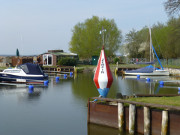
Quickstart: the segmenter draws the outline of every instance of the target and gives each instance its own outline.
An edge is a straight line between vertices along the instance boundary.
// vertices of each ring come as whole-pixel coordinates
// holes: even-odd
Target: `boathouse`
[[[0,56],[0,67],[3,67],[10,66],[12,62],[11,56]]]
[[[9,56],[3,55],[5,56],[0,56],[0,67],[7,67],[12,66],[14,67],[20,64],[29,63],[39,63],[40,65],[40,61],[41,61],[39,56],[34,55],[30,56],[17,56],[19,57],[15,56]]]
[[[65,57],[72,58],[77,58],[78,60],[78,55],[74,53],[69,53],[65,52],[62,50],[48,50],[48,52],[41,55],[42,58],[41,59],[42,61],[40,62],[44,65],[42,66],[56,66],[58,62],[58,60]]]
[[[32,56],[19,56],[21,57],[13,56],[12,59],[12,66],[15,66],[20,64],[29,63],[40,63],[41,59],[40,61],[41,58],[38,56],[34,56],[36,55]]]

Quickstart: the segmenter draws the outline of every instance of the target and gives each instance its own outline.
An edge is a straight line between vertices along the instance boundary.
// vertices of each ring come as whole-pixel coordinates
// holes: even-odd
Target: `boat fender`
[[[73,74],[73,72],[70,72],[71,77]]]
[[[164,85],[164,82],[162,81],[159,82],[160,85]]]
[[[48,81],[46,81],[48,80],[44,81],[44,86],[48,86]]]
[[[67,74],[64,74],[64,79],[67,79]]]
[[[34,86],[33,85],[29,85],[29,91],[27,92],[32,93],[33,93],[34,89]]]
[[[150,82],[150,78],[145,79],[148,81],[146,82]]]
[[[59,77],[56,77],[56,82],[60,81],[59,80]]]

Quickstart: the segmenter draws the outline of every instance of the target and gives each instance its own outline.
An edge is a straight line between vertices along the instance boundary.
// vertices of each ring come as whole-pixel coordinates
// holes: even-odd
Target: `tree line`
[[[152,43],[159,57],[162,58],[167,59],[172,58],[176,58],[180,57],[180,17],[176,18],[172,17],[166,24],[160,23],[155,24],[151,27],[152,39]],[[124,44],[120,47],[120,51],[125,54],[129,54],[127,55],[131,58],[149,58],[150,54],[149,55],[150,43],[149,29],[146,25],[145,27],[138,31],[137,31],[133,29],[128,33],[126,34],[125,39],[125,44]]]
[[[135,31],[137,30],[133,29],[126,34],[123,42],[123,38],[121,30],[119,30],[114,20],[112,19],[100,18],[96,16],[92,16],[94,17],[87,19],[83,22],[76,24],[72,30],[72,36],[71,40],[69,44],[69,49],[70,51],[78,54],[80,58],[90,58],[93,56],[98,56],[103,44],[105,47],[105,51],[107,56],[114,56],[118,49],[123,55],[126,55],[131,58],[150,58],[149,48],[150,50],[149,44],[150,40],[149,35],[149,28],[145,25],[141,30]],[[167,0],[164,4],[165,10],[169,16],[171,16],[167,23],[159,23],[155,24],[151,27],[152,35],[152,43],[159,57],[166,59],[172,58],[176,58],[180,57],[180,16],[175,18],[173,15],[176,15],[180,8],[180,0]]]

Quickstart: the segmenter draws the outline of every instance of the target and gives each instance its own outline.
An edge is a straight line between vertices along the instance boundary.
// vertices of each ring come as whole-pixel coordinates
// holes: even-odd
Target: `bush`
[[[77,60],[72,58],[62,58],[58,60],[58,65],[69,66],[76,66],[77,64]]]
[[[115,57],[117,58],[114,58],[114,63],[115,65],[118,61],[118,64],[120,62],[119,58]]]

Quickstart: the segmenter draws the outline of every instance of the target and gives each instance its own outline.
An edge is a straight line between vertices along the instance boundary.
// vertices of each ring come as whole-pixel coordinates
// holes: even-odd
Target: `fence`
[[[169,60],[165,59],[160,59],[162,65],[169,65],[180,66],[180,58],[176,58],[178,59],[167,59]],[[148,59],[144,58],[126,58],[122,61],[124,61],[124,63],[131,64],[133,64],[137,62],[148,62]],[[155,60],[155,64],[158,65],[160,64],[158,62],[156,58]]]
[[[180,66],[180,58],[176,59],[171,59],[165,60],[167,59],[162,59],[160,60],[163,66],[164,65],[169,65]],[[160,63],[156,62],[157,65]]]

